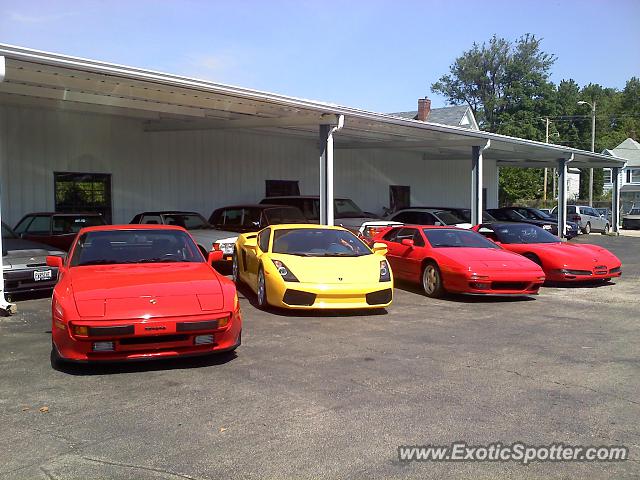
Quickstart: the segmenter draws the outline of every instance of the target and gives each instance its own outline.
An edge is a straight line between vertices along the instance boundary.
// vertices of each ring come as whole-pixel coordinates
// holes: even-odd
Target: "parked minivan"
[[[605,234],[609,233],[610,227],[608,219],[602,215],[601,215],[593,208],[588,206],[568,205],[567,208],[567,220],[577,223],[583,232],[583,233],[588,234],[592,231],[597,231]],[[552,210],[552,214],[557,214],[557,206]]]

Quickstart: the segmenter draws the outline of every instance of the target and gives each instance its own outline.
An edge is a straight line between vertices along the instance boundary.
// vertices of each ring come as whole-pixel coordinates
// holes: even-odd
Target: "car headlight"
[[[282,277],[284,281],[293,282],[299,282],[295,275],[291,272],[283,262],[279,260],[272,259],[272,261],[276,267],[279,273]]]
[[[386,260],[382,260],[381,262],[380,260],[380,270],[379,281],[382,282],[387,282],[391,280],[391,273],[389,265],[387,261]]]

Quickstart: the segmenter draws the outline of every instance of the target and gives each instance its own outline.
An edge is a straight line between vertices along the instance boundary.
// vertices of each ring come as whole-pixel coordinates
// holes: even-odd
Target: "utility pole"
[[[591,152],[595,152],[595,144],[596,122],[596,103],[594,99],[593,103],[588,102],[584,101],[579,101],[577,105],[588,105],[591,107],[592,127]],[[589,206],[593,206],[593,168],[590,168],[589,173]]]
[[[543,196],[543,202],[546,202],[547,198],[547,190],[548,174],[548,170],[546,166],[544,169],[544,175]],[[550,122],[548,117],[546,117],[546,128],[545,143],[549,144],[549,126]],[[546,205],[545,203],[545,207],[546,209]]]

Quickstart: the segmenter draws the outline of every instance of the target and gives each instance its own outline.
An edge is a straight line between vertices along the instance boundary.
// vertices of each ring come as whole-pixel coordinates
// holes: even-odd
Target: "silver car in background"
[[[46,261],[46,256],[51,255],[64,257],[66,252],[32,241],[19,238],[6,224],[2,223],[1,229],[2,233],[2,256],[5,293],[9,295],[21,293],[44,291],[52,291],[58,280],[58,268],[47,266]]]
[[[609,220],[598,212],[593,207],[574,205],[567,205],[567,220],[578,224],[583,233],[588,234],[594,231],[605,234],[609,233],[610,227]],[[556,215],[557,207],[553,207],[552,214]]]

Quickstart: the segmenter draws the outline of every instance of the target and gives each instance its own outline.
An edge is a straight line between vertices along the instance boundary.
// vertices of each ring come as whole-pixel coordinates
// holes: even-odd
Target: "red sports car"
[[[386,243],[388,247],[387,258],[391,265],[395,278],[420,283],[428,297],[440,297],[446,292],[477,294],[510,295],[527,295],[536,294],[546,278],[542,269],[532,261],[504,249],[475,232],[453,227],[415,226],[407,225],[387,229],[376,236],[374,241]]]
[[[612,278],[621,276],[621,261],[613,254],[600,246],[585,244],[576,244],[564,242],[544,229],[529,224],[511,223],[488,223],[472,227],[478,232],[508,250],[525,256],[542,267],[548,281],[564,282],[587,281],[607,281]]]
[[[205,259],[190,235],[181,227],[150,225],[123,225],[83,228],[79,233],[66,260],[59,257],[47,257],[47,264],[60,268],[60,280],[54,290],[52,301],[52,358],[55,364],[61,361],[113,361],[147,359],[206,354],[234,350],[241,344],[242,321],[236,290],[233,282],[218,274]]]

